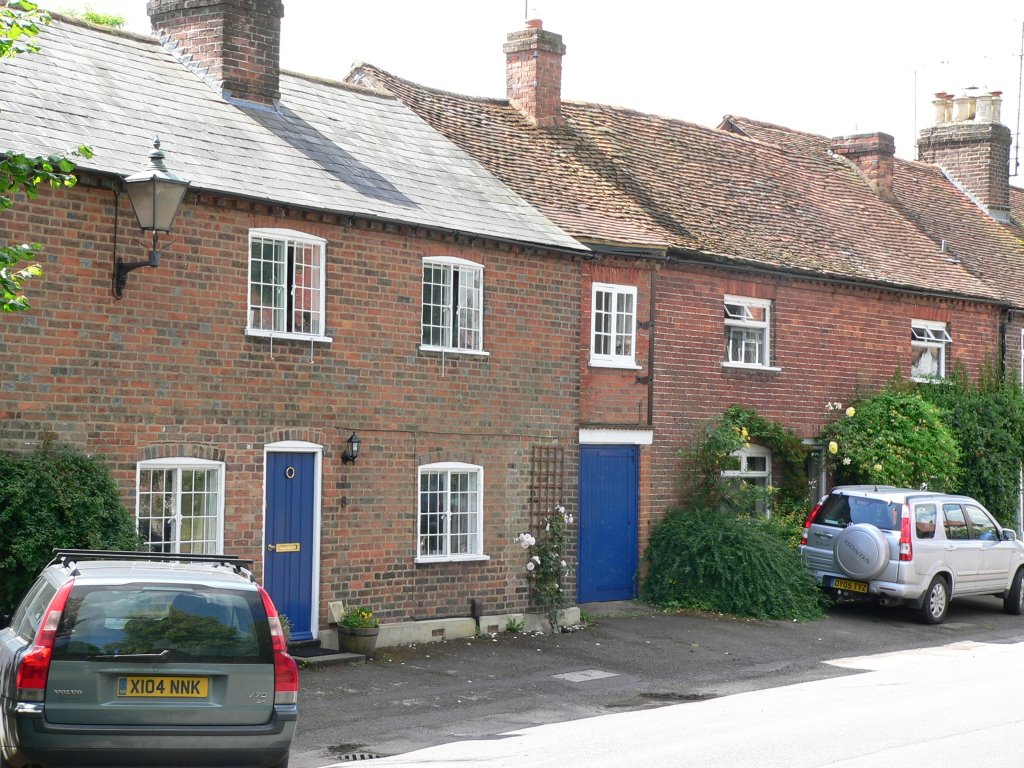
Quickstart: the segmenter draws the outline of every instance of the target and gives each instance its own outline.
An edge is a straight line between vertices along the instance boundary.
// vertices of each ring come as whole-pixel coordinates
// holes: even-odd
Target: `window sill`
[[[723,368],[727,368],[743,370],[769,372],[780,372],[784,369],[780,367],[768,366],[751,364],[737,363],[724,361],[720,364]]]
[[[636,364],[635,360],[631,359],[612,360],[596,358],[592,357],[589,361],[589,366],[596,368],[603,368],[627,370],[642,370],[642,366]]]
[[[419,556],[415,558],[414,562],[418,564],[444,563],[459,562],[472,562],[489,561],[491,558],[487,555],[456,555],[454,556]]]
[[[431,346],[420,344],[419,351],[423,352],[440,354],[469,356],[486,357],[490,356],[489,351],[479,350],[472,350]]]
[[[246,336],[262,338],[293,340],[309,343],[317,343],[328,344],[333,343],[332,337],[319,335],[318,336],[284,332],[277,332],[246,328],[244,332]]]

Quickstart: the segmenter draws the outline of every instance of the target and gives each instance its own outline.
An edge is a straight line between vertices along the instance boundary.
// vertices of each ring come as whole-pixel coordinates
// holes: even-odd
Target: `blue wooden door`
[[[316,454],[297,452],[280,453],[267,453],[266,505],[264,567],[265,585],[279,612],[285,614],[291,622],[291,640],[296,641],[312,639],[314,527],[316,479]]]
[[[637,516],[639,450],[635,445],[586,445],[580,447],[580,547],[578,577],[578,599],[580,603],[632,599],[635,595],[638,561]]]

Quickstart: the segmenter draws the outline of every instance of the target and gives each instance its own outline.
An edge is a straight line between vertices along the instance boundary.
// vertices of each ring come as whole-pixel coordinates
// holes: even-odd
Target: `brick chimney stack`
[[[279,97],[281,19],[284,12],[282,0],[148,0],[147,10],[154,31],[171,51],[224,97],[272,106]]]
[[[834,153],[844,156],[856,165],[864,175],[873,189],[884,199],[891,201],[895,199],[893,191],[893,176],[895,145],[893,136],[885,133],[877,132],[833,138],[831,148]]]
[[[969,89],[955,97],[945,93],[937,93],[934,101],[936,125],[921,130],[918,141],[918,160],[938,165],[981,207],[998,221],[1009,222],[1009,168],[1011,137],[1011,130],[1000,123],[1001,92],[984,93],[974,89]]]
[[[509,34],[503,48],[506,58],[507,99],[533,123],[540,128],[558,127],[564,123],[561,114],[561,76],[562,58],[566,51],[561,35],[543,30],[541,20],[527,20],[525,30]]]

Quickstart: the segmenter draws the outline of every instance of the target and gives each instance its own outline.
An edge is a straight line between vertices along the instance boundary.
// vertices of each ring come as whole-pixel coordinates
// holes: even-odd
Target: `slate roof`
[[[39,35],[40,54],[20,55],[0,63],[0,149],[41,155],[90,144],[96,157],[80,163],[78,168],[126,176],[143,168],[155,136],[159,134],[169,168],[192,182],[194,188],[302,207],[472,234],[507,241],[579,251],[582,247],[459,148],[445,139],[394,97],[291,73],[281,73],[279,111],[230,104],[169,54],[156,38],[113,31],[57,16]]]
[[[941,251],[939,238],[911,221],[903,210],[882,200],[850,162],[828,152],[828,139],[778,128],[787,141],[777,140],[767,124],[742,121],[751,131],[716,129],[607,105],[562,101],[563,128],[537,129],[505,100],[475,98],[424,87],[367,64],[356,64],[347,81],[390,91],[582,243],[659,248],[672,257],[705,259],[912,290],[958,295],[996,302],[1005,296]]]

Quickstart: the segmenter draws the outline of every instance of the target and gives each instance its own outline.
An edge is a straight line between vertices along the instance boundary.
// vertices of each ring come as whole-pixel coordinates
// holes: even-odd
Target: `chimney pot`
[[[999,221],[1009,221],[1009,170],[1011,131],[1001,123],[1001,91],[984,92],[970,87],[953,99],[953,120],[921,130],[918,140],[918,160],[938,165],[980,207]]]

